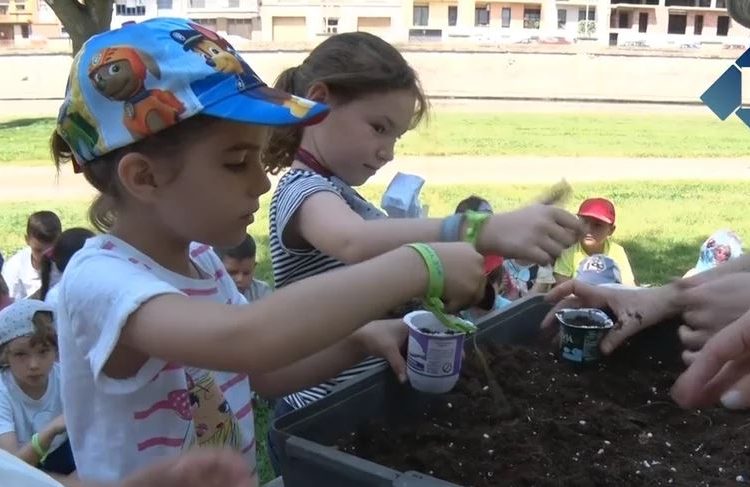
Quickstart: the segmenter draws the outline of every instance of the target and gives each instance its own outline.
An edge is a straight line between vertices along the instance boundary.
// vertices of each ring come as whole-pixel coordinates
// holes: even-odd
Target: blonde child
[[[276,396],[318,383],[370,355],[388,355],[400,368],[404,359],[397,353],[405,337],[401,324],[371,322],[389,309],[427,293],[429,276],[420,253],[402,247],[363,264],[289,287],[248,306],[234,284],[211,247],[233,247],[241,242],[259,206],[259,197],[271,188],[258,160],[270,125],[312,124],[326,116],[328,107],[268,88],[225,40],[206,28],[184,19],[161,18],[135,23],[92,37],[74,59],[66,95],[52,143],[57,167],[68,161],[101,193],[90,209],[91,221],[103,234],[88,240],[70,261],[59,286],[58,321],[63,398],[68,433],[81,480],[110,483],[195,445],[229,447],[242,452],[253,472],[252,483],[257,482],[249,375],[258,394]],[[446,276],[444,299],[452,308],[475,301],[483,288],[482,257],[468,244],[434,244]]]
[[[329,37],[314,49],[300,66],[283,71],[275,87],[330,105],[332,113],[317,126],[283,128],[273,131],[263,162],[272,174],[290,169],[280,180],[271,202],[269,239],[276,287],[282,288],[300,280],[372,258],[411,242],[460,241],[469,233],[478,235],[477,246],[483,253],[522,257],[544,263],[551,262],[566,247],[575,241],[578,224],[576,217],[556,208],[540,205],[501,215],[459,214],[443,219],[388,219],[385,214],[354,190],[394,158],[394,146],[399,138],[418,123],[427,113],[427,102],[415,72],[395,48],[375,35],[357,31]],[[368,360],[321,385],[295,394],[278,403],[276,415],[304,406],[328,394],[334,386],[378,365],[378,360]],[[383,281],[380,285],[391,286],[393,282]]]
[[[17,301],[0,311],[0,404],[0,448],[13,454],[28,463],[49,472],[64,475],[72,473],[75,469],[69,443],[66,438],[60,383],[60,368],[57,362],[57,342],[52,309],[42,301],[27,299]]]

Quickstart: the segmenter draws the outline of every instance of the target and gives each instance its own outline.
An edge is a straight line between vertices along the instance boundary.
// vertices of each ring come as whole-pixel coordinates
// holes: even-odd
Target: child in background
[[[475,306],[461,313],[461,317],[475,323],[481,318],[489,313],[509,306],[512,302],[502,296],[503,268],[503,258],[499,256],[485,256],[484,270],[488,282],[492,287],[495,293],[495,299],[492,308],[489,310]]]
[[[636,284],[628,258],[623,247],[613,241],[611,237],[616,229],[615,223],[616,217],[615,208],[612,202],[603,198],[592,198],[586,200],[580,205],[578,214],[585,226],[585,231],[579,242],[565,251],[555,263],[554,270],[556,281],[560,283],[575,277],[578,267],[587,257],[597,254],[602,254],[611,258],[617,265],[621,273],[622,284],[629,286],[636,286]]]
[[[720,230],[715,232],[702,244],[696,265],[686,273],[684,277],[690,277],[696,274],[704,272],[737,257],[743,255],[743,243],[739,236],[734,232],[730,230]]]
[[[39,211],[28,216],[25,240],[27,245],[7,260],[2,269],[2,274],[10,291],[10,296],[14,299],[23,299],[29,297],[38,291],[41,286],[40,271],[44,253],[53,246],[61,232],[61,223],[57,215],[50,211]],[[57,269],[53,269],[50,279],[53,284],[59,280]]]
[[[8,288],[2,276],[0,274],[0,310],[1,310],[11,304],[14,300],[10,297]]]
[[[265,282],[254,277],[256,266],[256,244],[251,235],[247,235],[241,244],[233,248],[227,249],[216,249],[218,254],[231,278],[233,279],[239,291],[245,298],[249,302],[256,301],[272,293],[272,288]]]
[[[326,106],[268,88],[224,39],[202,26],[185,19],[159,17],[92,36],[73,59],[68,86],[51,145],[57,167],[70,161],[100,193],[90,209],[90,220],[103,234],[90,239],[70,261],[59,286],[58,323],[63,398],[67,429],[81,480],[89,482],[114,482],[193,446],[228,448],[242,452],[253,474],[252,484],[257,484],[250,384],[262,396],[273,397],[316,384],[370,355],[388,356],[403,377],[406,368],[399,350],[407,337],[402,323],[371,322],[393,307],[426,294],[429,282],[424,259],[412,248],[402,247],[363,264],[298,283],[248,306],[211,247],[234,247],[244,239],[262,194],[271,188],[258,159],[270,126],[313,124],[327,115]],[[444,298],[450,310],[472,303],[483,289],[482,257],[468,244],[433,244],[445,272]],[[207,43],[221,56],[221,63],[207,62],[201,46]]]
[[[366,260],[413,242],[456,241],[478,234],[477,247],[483,254],[498,254],[549,262],[576,239],[579,222],[564,210],[538,204],[515,212],[492,216],[480,213],[456,214],[446,218],[390,218],[354,190],[394,158],[395,142],[422,119],[427,111],[427,103],[416,74],[397,49],[378,37],[365,32],[352,32],[332,36],[320,43],[299,66],[288,69],[279,76],[275,87],[330,105],[332,113],[318,125],[274,130],[263,159],[268,171],[275,173],[290,169],[279,181],[271,202],[269,236],[275,284],[279,290],[303,279]],[[336,386],[380,365],[379,360],[368,360],[318,386],[292,395],[277,403],[276,415],[305,406],[327,395]]]
[[[40,267],[41,289],[34,295],[39,299],[45,301],[54,307],[57,301],[59,292],[56,285],[52,284],[52,276],[56,269],[61,274],[63,273],[73,255],[82,248],[86,240],[94,236],[93,232],[84,228],[72,228],[62,232],[53,247],[48,250],[44,255]]]
[[[57,338],[53,323],[53,312],[51,307],[39,300],[27,299],[17,301],[0,311],[0,413],[0,448],[17,456],[29,464],[50,472],[65,475],[72,473],[75,469],[70,445],[65,436],[65,425],[60,384],[60,368],[57,362]]]

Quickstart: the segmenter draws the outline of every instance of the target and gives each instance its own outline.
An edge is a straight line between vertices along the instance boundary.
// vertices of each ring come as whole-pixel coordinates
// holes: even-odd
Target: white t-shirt
[[[2,276],[8,286],[10,296],[14,299],[24,299],[30,296],[40,289],[41,285],[41,278],[38,271],[33,267],[32,263],[31,248],[27,246],[19,251],[6,261],[2,269]],[[51,286],[57,283],[60,279],[60,275],[56,267],[53,265],[50,281]]]
[[[17,384],[9,368],[0,369],[0,435],[13,432],[15,433],[19,445],[23,445],[31,441],[33,434],[41,432],[51,421],[63,413],[60,386],[60,366],[56,362],[51,369],[45,394],[40,398],[35,400],[28,396]],[[66,435],[57,435],[52,443],[49,452],[54,450],[65,441]]]
[[[3,487],[64,487],[51,477],[40,470],[30,465],[14,455],[4,450],[0,450],[0,475]]]
[[[109,235],[101,235],[90,239],[68,264],[59,288],[57,323],[62,371],[62,393],[69,438],[80,478],[88,481],[115,482],[165,456],[173,456],[197,444],[201,446],[222,445],[241,451],[254,471],[256,466],[253,416],[249,379],[245,374],[210,372],[151,357],[132,378],[114,379],[104,374],[103,368],[117,343],[121,330],[130,315],[151,298],[165,294],[183,294],[195,299],[238,305],[246,303],[216,255],[208,246],[194,244],[190,254],[194,264],[206,278],[192,279],[166,269],[125,242]]]

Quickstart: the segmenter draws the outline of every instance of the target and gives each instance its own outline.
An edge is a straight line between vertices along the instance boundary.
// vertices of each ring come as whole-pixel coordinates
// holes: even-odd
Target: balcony
[[[32,2],[23,0],[18,1],[10,0],[0,0],[0,23],[30,23],[32,20],[34,11]]]

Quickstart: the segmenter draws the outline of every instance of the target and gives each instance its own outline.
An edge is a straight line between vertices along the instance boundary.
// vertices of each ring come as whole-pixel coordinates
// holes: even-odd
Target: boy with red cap
[[[557,284],[574,278],[580,263],[591,255],[600,254],[606,255],[614,261],[620,269],[622,284],[633,286],[637,285],[627,256],[623,247],[610,239],[616,228],[615,223],[615,208],[612,202],[603,198],[591,198],[584,201],[579,208],[578,215],[585,224],[585,231],[578,243],[561,254],[555,264],[554,271]]]

